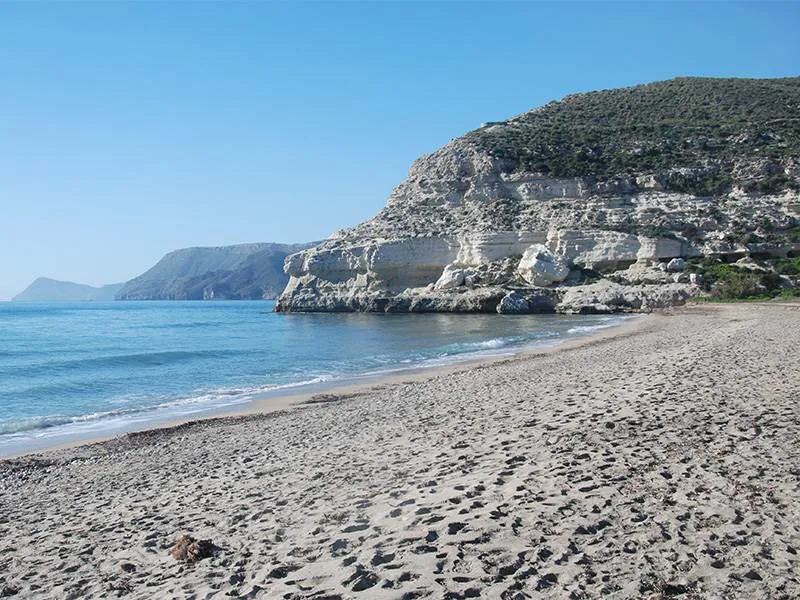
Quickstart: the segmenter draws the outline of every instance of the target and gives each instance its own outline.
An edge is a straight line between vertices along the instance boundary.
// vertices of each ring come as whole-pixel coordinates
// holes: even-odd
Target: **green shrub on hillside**
[[[708,257],[688,259],[686,266],[688,272],[702,274],[704,285],[710,293],[712,299],[723,300],[765,298],[770,298],[779,295],[791,295],[799,291],[795,289],[785,289],[786,282],[780,275],[791,275],[800,273],[800,259],[777,259],[764,262],[774,271],[758,271],[725,263],[716,259]]]
[[[784,230],[783,235],[785,239],[793,243],[800,243],[800,227],[794,227],[790,229]]]
[[[711,286],[711,297],[718,299],[726,299],[730,298],[739,299],[754,296],[763,295],[765,290],[761,283],[761,277],[754,272],[744,269],[739,269],[734,273],[719,279]]]
[[[773,267],[778,274],[790,276],[800,276],[800,257],[796,257],[794,258],[780,259],[773,261]]]
[[[681,78],[628,88],[569,96],[494,127],[482,128],[468,134],[468,138],[495,156],[509,160],[517,169],[564,177],[593,176],[600,180],[646,173],[664,174],[667,189],[702,195],[722,194],[734,185],[743,185],[752,191],[773,192],[788,188],[798,189],[797,182],[781,172],[768,168],[762,173],[741,174],[735,168],[738,163],[760,163],[800,157],[800,77],[778,79],[739,79]],[[678,172],[677,168],[692,168],[690,172]]]

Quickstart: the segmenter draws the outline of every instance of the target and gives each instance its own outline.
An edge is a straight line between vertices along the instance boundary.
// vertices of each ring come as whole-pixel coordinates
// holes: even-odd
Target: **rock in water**
[[[432,154],[419,158],[377,216],[351,229],[340,231],[319,246],[288,257],[284,266],[289,279],[276,308],[282,311],[335,311],[496,310],[510,290],[548,297],[557,311],[590,310],[645,310],[703,293],[688,277],[671,278],[682,259],[721,257],[728,263],[749,255],[786,258],[800,252],[797,232],[800,222],[800,136],[794,125],[800,98],[800,77],[767,80],[681,78],[636,87],[571,96],[505,121],[493,122],[454,140]],[[603,291],[594,303],[590,302],[600,276],[607,276],[619,289]],[[617,275],[637,264],[629,276]]]
[[[498,313],[505,314],[524,314],[530,312],[530,305],[527,299],[517,291],[511,291],[502,298],[496,309]]]

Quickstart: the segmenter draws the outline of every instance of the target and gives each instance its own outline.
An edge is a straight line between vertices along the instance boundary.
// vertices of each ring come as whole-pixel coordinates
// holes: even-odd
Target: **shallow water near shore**
[[[402,371],[433,367],[483,357],[512,355],[524,349],[554,344],[620,323],[623,316],[531,316],[427,314],[413,315],[339,314],[275,314],[272,302],[196,302],[0,304],[0,457],[76,440],[104,437],[173,420],[202,417],[247,406],[253,399],[314,391]]]

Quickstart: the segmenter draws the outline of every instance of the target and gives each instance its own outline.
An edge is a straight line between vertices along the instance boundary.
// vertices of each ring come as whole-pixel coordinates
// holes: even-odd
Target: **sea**
[[[110,436],[172,422],[246,409],[252,402],[292,394],[324,391],[404,371],[414,371],[486,357],[509,356],[527,349],[552,345],[622,323],[628,317],[612,316],[408,314],[286,314],[273,312],[274,303],[268,301],[206,302],[0,303],[0,456],[9,456],[67,443]]]

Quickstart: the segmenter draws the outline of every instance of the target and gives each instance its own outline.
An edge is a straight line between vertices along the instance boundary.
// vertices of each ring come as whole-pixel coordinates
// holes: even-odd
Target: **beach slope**
[[[134,598],[600,598],[798,598],[800,589],[800,306],[794,304],[696,306],[648,318],[640,327],[572,347],[331,398],[275,413],[205,421],[0,463],[0,596],[51,598],[117,597]],[[191,564],[177,561],[170,552],[177,537],[184,534],[212,541],[211,556]]]

